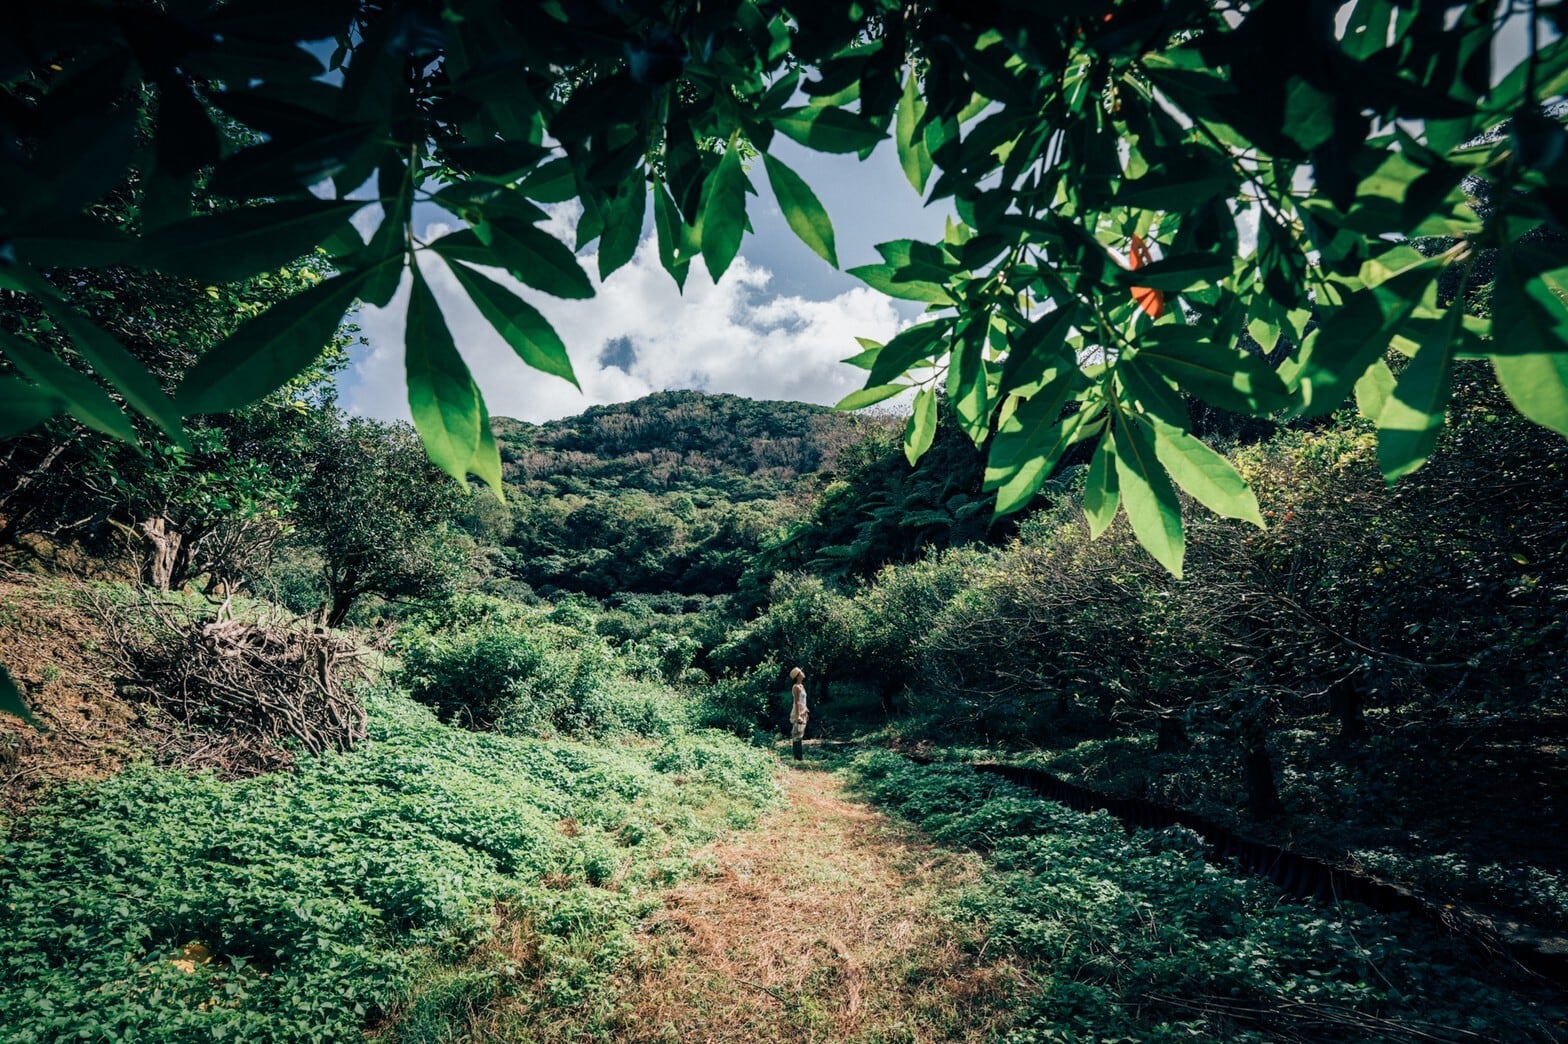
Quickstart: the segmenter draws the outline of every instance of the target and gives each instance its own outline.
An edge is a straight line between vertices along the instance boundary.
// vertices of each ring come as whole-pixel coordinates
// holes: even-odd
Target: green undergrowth
[[[946,843],[976,847],[987,853],[989,870],[983,882],[954,899],[964,913],[988,921],[991,939],[1033,965],[1041,980],[1009,1039],[1016,1042],[1170,1040],[1556,1040],[1568,1033],[1568,1011],[1551,998],[1528,996],[1497,985],[1460,944],[1409,918],[1379,915],[1352,905],[1329,907],[1288,901],[1266,883],[1232,874],[1205,862],[1198,837],[1181,829],[1128,834],[1107,814],[1079,814],[1008,782],[955,765],[920,766],[880,751],[856,756],[851,771],[872,798]]]
[[[599,747],[474,733],[446,726],[402,694],[383,689],[368,694],[372,739],[353,753],[301,760],[298,770],[235,782],[142,766],[101,783],[65,788],[13,827],[0,855],[0,1035],[14,1044],[72,1039],[162,1041],[343,1041],[377,1025],[384,1039],[445,1039],[466,1008],[504,990],[541,990],[563,1003],[593,992],[652,891],[683,871],[687,849],[724,829],[746,824],[777,798],[771,755],[715,733],[687,733],[643,744]],[[495,942],[500,929],[513,933],[510,951]]]

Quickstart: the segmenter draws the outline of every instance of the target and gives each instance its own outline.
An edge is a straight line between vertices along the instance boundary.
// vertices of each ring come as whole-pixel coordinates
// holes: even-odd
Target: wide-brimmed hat
[[[792,668],[789,676],[794,680],[798,681],[804,678],[804,672],[799,666]]]

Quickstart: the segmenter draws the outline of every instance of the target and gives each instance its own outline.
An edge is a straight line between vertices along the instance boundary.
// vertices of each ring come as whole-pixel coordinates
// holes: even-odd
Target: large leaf
[[[1117,476],[1124,508],[1138,542],[1176,578],[1181,579],[1185,546],[1178,497],[1157,457],[1148,428],[1134,416],[1120,413],[1113,434]]]
[[[507,288],[461,263],[447,259],[447,263],[460,284],[483,316],[528,366],[565,379],[580,389],[565,345],[542,314]]]
[[[1156,456],[1171,478],[1197,501],[1221,516],[1248,521],[1262,529],[1264,524],[1254,493],[1228,460],[1188,432],[1156,421],[1152,426]]]
[[[1215,282],[1230,275],[1232,271],[1231,261],[1227,257],[1213,254],[1186,254],[1160,259],[1142,268],[1119,270],[1116,275],[1118,283],[1129,288],[1140,287],[1165,291],[1181,291],[1202,283]]]
[[[1562,259],[1561,251],[1541,244],[1514,244],[1499,251],[1492,293],[1493,343],[1490,349],[1494,355],[1527,354],[1568,351],[1568,266],[1552,266]]]
[[[784,110],[773,121],[775,127],[787,136],[815,151],[833,153],[852,153],[871,148],[884,139],[886,132],[861,116],[838,107],[827,106],[823,107],[807,107]]]
[[[944,287],[934,282],[905,276],[894,278],[902,266],[888,263],[866,265],[848,269],[848,274],[852,275],[876,289],[894,298],[947,305],[954,304],[954,299]]]
[[[750,187],[743,168],[739,148],[740,136],[738,131],[730,140],[725,152],[705,185],[702,219],[701,251],[711,278],[717,283],[737,254],[746,228],[746,209],[745,196]]]
[[[1246,415],[1262,415],[1284,407],[1290,398],[1284,384],[1262,357],[1206,340],[1197,328],[1162,324],[1147,331],[1136,356],[1141,363],[1150,365],[1174,381],[1181,390],[1222,408]]]
[[[1447,334],[1427,340],[1403,370],[1377,417],[1379,465],[1386,479],[1391,482],[1419,468],[1430,456],[1445,421],[1445,412],[1452,389],[1452,364],[1451,347],[1461,311],[1451,307]]]
[[[57,402],[62,400],[73,416],[92,429],[133,444],[137,442],[136,431],[129,418],[99,384],[57,359],[52,354],[13,335],[0,332],[0,346],[4,347],[5,355],[16,368],[38,385],[52,393]],[[18,381],[12,381],[13,385],[28,386]],[[8,416],[7,426],[15,423]]]
[[[937,403],[934,389],[927,387],[916,394],[910,418],[906,425],[903,443],[906,457],[912,467],[932,446],[937,426]]]
[[[526,222],[503,218],[488,223],[491,241],[487,246],[472,228],[455,232],[434,241],[430,248],[445,259],[465,261],[485,266],[503,268],[524,284],[562,298],[585,299],[594,297],[594,288],[586,272],[571,249],[550,234]]]
[[[1089,465],[1083,497],[1083,505],[1092,538],[1097,538],[1111,525],[1120,504],[1120,493],[1112,438],[1102,438],[1096,448]]]
[[[1338,408],[1370,365],[1382,356],[1405,322],[1411,317],[1438,274],[1439,264],[1402,270],[1376,287],[1352,292],[1306,340],[1298,353],[1298,378],[1304,414],[1319,415]]]
[[[1499,382],[1511,401],[1523,416],[1564,436],[1568,436],[1568,353],[1494,356],[1492,362]]]
[[[933,169],[933,160],[919,128],[927,106],[921,98],[916,74],[912,69],[905,81],[903,93],[896,112],[895,137],[901,167],[908,181],[917,192],[923,194]]]
[[[479,398],[480,420],[480,441],[467,468],[468,472],[477,476],[486,483],[501,502],[505,502],[503,476],[498,444],[495,438],[488,411],[481,394]]]
[[[64,398],[49,390],[13,377],[2,377],[0,381],[0,439],[10,438],[28,431],[65,410],[68,405]]]
[[[1079,372],[1075,369],[1063,373],[1029,399],[1020,401],[1001,424],[990,445],[983,487],[987,491],[999,488],[1023,470],[1043,460],[1047,467],[1054,467],[1058,455],[1067,444],[1062,439],[1076,432],[1076,427],[1063,427],[1063,410],[1078,386]]]
[[[481,446],[484,411],[477,386],[455,346],[435,298],[415,265],[405,328],[405,356],[409,401],[413,419],[432,462],[459,481],[465,480]]]
[[[1022,509],[1030,503],[1067,449],[1094,428],[1087,423],[1088,414],[1080,411],[1051,425],[1032,440],[1033,452],[1021,462],[1010,468],[993,469],[989,463],[985,474],[985,488],[996,490],[995,517],[999,518]]]
[[[244,324],[224,341],[207,352],[188,373],[177,391],[176,400],[185,414],[225,412],[249,404],[276,390],[311,364],[335,336],[345,313],[352,307],[360,289],[374,270],[364,270],[337,275],[272,307]]]
[[[1355,398],[1358,410],[1363,417],[1376,424],[1395,386],[1395,379],[1385,360],[1380,359],[1375,361],[1355,384],[1354,389]]]
[[[144,237],[138,259],[142,266],[173,275],[213,282],[228,282],[277,268],[311,252],[318,243],[336,231],[345,220],[365,205],[363,201],[311,200],[276,202],[206,215],[167,225]]]
[[[838,410],[853,411],[884,401],[906,390],[908,386],[900,385],[884,385],[864,388],[851,393],[838,402],[834,408]]]
[[[944,337],[951,325],[949,320],[937,320],[912,326],[900,332],[878,351],[870,368],[868,384],[884,384],[902,375],[917,364],[930,358],[939,351]]]
[[[151,373],[110,334],[78,312],[49,284],[28,270],[18,268],[10,271],[7,283],[33,295],[70,338],[74,349],[92,368],[97,375],[116,389],[128,404],[150,420],[183,447],[189,447],[180,412]]]
[[[786,165],[769,154],[764,154],[764,163],[770,184],[789,226],[808,247],[834,267],[838,267],[833,227],[825,209],[805,181]]]

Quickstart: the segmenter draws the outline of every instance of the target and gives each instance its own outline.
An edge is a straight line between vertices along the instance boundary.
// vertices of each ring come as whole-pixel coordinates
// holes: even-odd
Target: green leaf
[[[594,288],[587,274],[570,248],[548,233],[528,223],[501,217],[489,223],[491,242],[487,247],[472,229],[455,232],[434,241],[430,246],[438,255],[449,260],[460,260],[484,266],[503,268],[526,285],[565,299],[586,299],[594,297]]]
[[[831,265],[838,267],[833,228],[827,212],[805,181],[786,165],[769,154],[764,154],[764,163],[770,184],[789,226],[804,243]]]
[[[1175,382],[1181,390],[1222,408],[1246,415],[1262,415],[1282,408],[1289,402],[1289,394],[1280,378],[1261,357],[1206,340],[1198,328],[1174,325],[1159,325],[1146,332],[1136,357],[1143,363],[1151,365]]]
[[[66,409],[68,404],[62,397],[45,389],[13,377],[0,377],[0,439],[10,438],[28,431]]]
[[[932,445],[937,427],[937,404],[934,389],[927,387],[918,392],[914,400],[912,414],[906,426],[904,437],[905,456],[913,467]]]
[[[885,138],[885,132],[863,117],[837,106],[788,108],[772,119],[774,126],[788,137],[815,151],[833,153],[853,153],[872,148]]]
[[[1114,443],[1111,438],[1102,438],[1095,450],[1089,466],[1083,498],[1083,505],[1092,538],[1097,538],[1110,526],[1120,505],[1120,492],[1115,464]]]
[[[1053,468],[1060,452],[1067,445],[1061,440],[1077,429],[1061,427],[1063,409],[1078,387],[1080,372],[1074,369],[1062,373],[1033,396],[1020,402],[1000,425],[991,442],[983,488],[987,491],[998,488],[1032,462],[1042,459]]]
[[[1369,366],[1382,356],[1401,327],[1420,304],[1424,294],[1438,273],[1438,265],[1402,271],[1377,287],[1353,292],[1303,343],[1297,354],[1303,413],[1317,416],[1337,409]]]
[[[1093,429],[1086,425],[1088,413],[1080,411],[1049,426],[1029,440],[1029,454],[1026,459],[1011,466],[993,467],[997,445],[993,443],[992,460],[988,462],[983,489],[996,489],[997,497],[994,517],[1001,517],[1021,509],[1031,501],[1068,447]]]
[[[701,251],[711,278],[716,284],[737,255],[745,231],[746,219],[745,194],[751,188],[743,168],[739,149],[740,135],[737,131],[731,138],[725,152],[705,186],[702,222]]]
[[[948,320],[938,320],[908,327],[882,346],[870,370],[868,385],[884,384],[902,375],[918,363],[930,358],[939,351],[944,337],[951,325]]]
[[[416,426],[432,463],[459,481],[464,481],[481,447],[484,409],[477,386],[454,344],[435,299],[417,266],[412,267],[413,282],[405,327],[405,357],[410,408]]]
[[[141,266],[168,274],[211,282],[230,282],[279,267],[310,253],[317,244],[338,230],[342,223],[366,204],[362,201],[311,200],[277,202],[191,218],[156,230],[143,238],[138,260]]]
[[[894,273],[903,267],[889,263],[859,266],[847,270],[849,274],[858,278],[875,289],[895,298],[947,305],[953,304],[954,300],[944,287],[934,282],[912,279],[894,279]]]
[[[33,295],[70,338],[74,349],[92,368],[99,377],[118,391],[128,404],[154,423],[182,447],[189,447],[180,412],[151,373],[110,334],[71,307],[52,286],[29,270],[13,266],[5,272],[7,285]]]
[[[1230,258],[1213,254],[1185,254],[1160,259],[1143,268],[1132,270],[1117,270],[1116,279],[1120,285],[1130,288],[1135,286],[1173,292],[1182,291],[1199,284],[1216,282],[1233,274]]]
[[[654,185],[655,201],[655,227],[661,264],[674,280],[679,288],[683,289],[693,252],[687,247],[688,237],[681,216],[667,188],[662,183]]]
[[[1286,94],[1284,132],[1305,149],[1312,150],[1329,141],[1334,135],[1334,118],[1335,98],[1299,77],[1293,76],[1287,81]]]
[[[0,332],[0,346],[4,347],[6,357],[26,376],[62,400],[73,416],[92,429],[134,445],[138,441],[136,431],[129,418],[98,383],[62,362],[50,353],[11,334]],[[30,387],[19,381],[12,381],[23,389]],[[7,427],[13,424],[8,415]]]
[[[842,399],[834,408],[838,410],[850,411],[860,409],[888,399],[906,390],[907,386],[901,385],[883,385],[864,388],[851,393]]]
[[[901,99],[896,112],[895,137],[900,164],[909,182],[915,190],[923,195],[933,169],[933,160],[919,129],[926,107],[920,95],[916,76],[912,70],[906,79]]]
[[[376,268],[340,274],[277,304],[244,324],[221,343],[207,352],[187,374],[177,392],[176,400],[185,414],[226,412],[258,400],[275,390],[310,365],[335,336],[345,313],[352,307],[361,287]]]
[[[1568,436],[1568,354],[1560,353],[1493,356],[1492,362],[1499,383],[1513,404],[1523,416],[1564,436]]]
[[[1553,261],[1562,259],[1560,253],[1540,244],[1514,244],[1499,250],[1492,295],[1493,343],[1490,350],[1497,355],[1568,351],[1568,266],[1551,267]]]
[[[1358,410],[1363,417],[1376,423],[1394,389],[1395,379],[1386,362],[1379,358],[1366,371],[1353,387]]]
[[[489,486],[499,501],[505,504],[505,497],[501,461],[489,414],[482,395],[478,395],[480,419],[480,441],[467,467],[468,472],[477,476]]]
[[[1452,321],[1446,324],[1447,332],[1426,341],[1400,374],[1397,383],[1377,416],[1379,466],[1389,483],[1418,469],[1430,456],[1445,421],[1445,413],[1452,389],[1452,359],[1450,348],[1461,311],[1456,307],[1449,310]]]
[[[504,286],[456,261],[447,259],[448,266],[480,313],[526,364],[538,370],[567,380],[580,390],[566,347],[545,317],[536,309]]]
[[[1185,545],[1178,497],[1156,455],[1148,430],[1139,420],[1127,414],[1121,414],[1113,432],[1117,477],[1124,509],[1139,543],[1177,579],[1181,579]]]
[[[1188,432],[1156,421],[1152,426],[1156,456],[1171,478],[1196,500],[1218,515],[1250,522],[1262,529],[1264,524],[1254,493],[1228,460]]]
[[[0,665],[0,712],[21,718],[40,731],[47,731],[40,720],[35,716],[26,704],[18,687],[4,665]]]

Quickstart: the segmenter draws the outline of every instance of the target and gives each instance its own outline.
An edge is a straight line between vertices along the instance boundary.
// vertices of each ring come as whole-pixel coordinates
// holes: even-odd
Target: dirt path
[[[617,1039],[639,1041],[721,1042],[784,1041],[935,1041],[992,1039],[1020,982],[1017,970],[985,954],[978,926],[943,915],[936,901],[973,879],[979,865],[975,857],[930,846],[848,793],[838,775],[809,764],[784,773],[788,806],[764,818],[756,827],[709,846],[696,856],[702,871],[665,897],[665,908],[648,922],[618,985],[620,1008],[614,1019]]]

